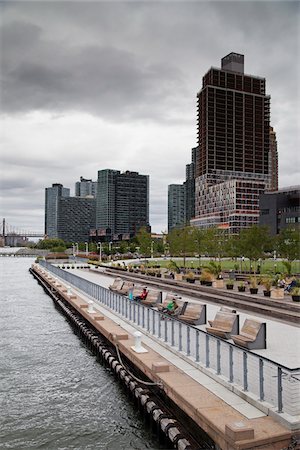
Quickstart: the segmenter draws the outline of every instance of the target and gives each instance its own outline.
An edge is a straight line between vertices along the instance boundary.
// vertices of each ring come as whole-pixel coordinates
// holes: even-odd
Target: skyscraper
[[[183,183],[185,191],[185,222],[188,226],[190,224],[190,220],[195,217],[195,161],[197,148],[192,148],[192,162],[186,165],[186,181]]]
[[[104,236],[109,235],[116,240],[121,235],[128,238],[136,235],[141,227],[145,227],[149,228],[149,176],[140,174],[136,172],[126,171],[122,173],[118,170],[107,169],[98,171],[98,189],[96,213],[96,220],[97,236]]]
[[[222,59],[220,68],[211,67],[202,79],[202,88],[198,95],[198,146],[196,152],[195,183],[195,219],[191,220],[192,225],[206,228],[212,226],[228,229],[230,233],[237,233],[242,229],[258,222],[259,214],[259,196],[268,186],[270,182],[269,169],[269,137],[270,115],[270,97],[266,95],[265,78],[244,74],[244,56],[236,53],[231,53]]]
[[[270,184],[268,190],[271,191],[277,191],[278,189],[278,156],[277,145],[276,134],[273,128],[274,127],[270,127],[270,140],[269,161],[269,162]]]
[[[67,242],[84,242],[89,241],[90,229],[95,227],[96,206],[96,202],[95,198],[91,196],[85,197],[61,197],[58,202],[57,227],[57,237]]]
[[[92,179],[86,179],[81,176],[79,182],[78,180],[75,184],[75,196],[80,197],[92,196],[96,198],[97,194],[97,181],[92,181]]]
[[[172,184],[168,186],[168,229],[169,233],[173,228],[181,227],[185,225],[185,186],[182,184]]]
[[[64,188],[62,184],[56,183],[58,184],[52,184],[52,187],[46,188],[45,191],[45,235],[49,238],[58,238],[58,231],[57,227],[58,221],[58,202],[61,197],[69,197],[70,193],[70,188]]]

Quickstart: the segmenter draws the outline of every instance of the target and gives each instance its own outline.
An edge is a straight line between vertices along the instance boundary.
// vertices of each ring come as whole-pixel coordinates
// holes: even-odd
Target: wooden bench
[[[237,310],[226,307],[222,306],[219,311],[220,312],[226,312],[235,314],[237,312],[235,311]],[[212,326],[213,320],[208,320],[209,325]]]
[[[109,286],[109,289],[113,291],[118,291],[122,289],[124,282],[125,281],[120,278],[116,278],[113,282],[113,284]]]
[[[175,298],[174,300],[175,300],[178,306],[178,308],[173,312],[175,313],[170,314],[171,316],[178,317],[178,315],[183,314],[184,314],[185,311],[187,307],[188,303],[178,299],[179,298]],[[158,309],[158,311],[162,311],[163,309],[167,308],[167,306],[173,299],[173,298],[169,299],[166,298],[163,302],[156,305]]]
[[[266,323],[259,322],[251,319],[246,319],[240,332],[240,334],[231,336],[235,344],[250,349],[266,349]]]
[[[168,303],[172,301],[173,300],[177,301],[176,302],[182,298],[181,296],[175,293],[169,292],[168,292],[166,296],[164,301],[167,301]]]
[[[134,283],[133,282],[125,281],[121,289],[117,290],[118,293],[124,295],[128,295],[130,288],[131,290],[134,286]]]
[[[236,335],[239,333],[239,316],[233,313],[219,311],[212,322],[211,327],[207,327],[206,329],[208,333],[226,339],[230,339],[232,333]]]
[[[177,316],[179,320],[195,325],[199,325],[207,323],[206,322],[206,304],[196,303],[190,303],[188,302],[187,306],[183,314],[181,314]]]
[[[145,305],[150,306],[158,304],[161,304],[162,300],[162,292],[158,290],[150,289],[149,288],[148,293],[146,299],[141,301],[141,304]]]
[[[141,294],[143,290],[144,286],[140,285],[134,285],[134,287],[132,289],[132,293],[133,299],[138,296],[141,295]]]

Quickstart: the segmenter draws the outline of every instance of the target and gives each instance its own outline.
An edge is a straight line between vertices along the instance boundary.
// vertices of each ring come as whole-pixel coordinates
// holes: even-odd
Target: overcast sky
[[[44,231],[44,188],[58,182],[74,191],[74,185],[80,176],[97,180],[97,170],[108,168],[135,171],[150,175],[150,220],[153,231],[159,232],[167,229],[167,185],[173,183],[182,183],[185,178],[185,166],[191,160],[191,148],[196,146],[196,94],[201,89],[202,77],[212,65],[219,67],[221,58],[232,51],[245,54],[245,72],[267,78],[267,93],[271,95],[271,123],[277,133],[279,157],[279,187],[299,184],[299,95],[299,2],[279,1],[204,2],[200,1],[79,2],[63,1],[16,2],[9,0],[1,3],[1,74],[2,78],[1,97],[2,128],[1,135],[1,217],[5,217],[8,223],[22,228]]]

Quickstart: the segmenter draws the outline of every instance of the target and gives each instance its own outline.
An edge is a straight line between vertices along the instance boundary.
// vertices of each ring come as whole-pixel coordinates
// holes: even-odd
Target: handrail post
[[[231,344],[229,347],[229,382],[232,383],[233,381],[233,348]]]
[[[152,309],[151,308],[152,314],[152,331],[154,336],[155,334],[155,329],[156,331],[155,322],[155,311]]]
[[[158,319],[158,338],[161,338],[161,317],[159,312],[156,312],[156,315]]]
[[[210,335],[206,334],[206,366],[208,369],[210,365],[209,352],[209,336]]]
[[[195,358],[196,362],[199,362],[200,360],[200,351],[199,347],[200,347],[199,341],[199,337],[200,333],[198,329],[196,332],[196,353]]]
[[[217,339],[217,375],[220,375],[221,371],[221,354],[220,349],[221,343],[219,339]]]
[[[260,397],[260,401],[264,401],[264,362],[262,358],[259,358],[259,387]]]
[[[179,326],[179,351],[182,351],[182,324],[180,321]]]
[[[175,344],[175,340],[174,325],[174,320],[171,319],[171,346],[173,347]]]
[[[189,350],[191,350],[190,347],[190,328],[191,327],[187,326],[187,356],[190,356],[191,351]]]
[[[168,332],[167,321],[165,317],[164,322],[164,330],[165,338],[165,342],[168,342]]]
[[[283,411],[282,391],[282,368],[280,367],[279,366],[277,371],[278,375],[277,383],[278,399],[278,413],[282,413]]]
[[[244,389],[243,389],[246,393],[248,390],[248,375],[247,358],[247,352],[243,352],[243,375]]]

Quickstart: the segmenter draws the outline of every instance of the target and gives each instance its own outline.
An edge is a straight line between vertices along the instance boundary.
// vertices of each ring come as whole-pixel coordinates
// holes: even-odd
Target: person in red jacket
[[[146,288],[143,288],[143,289],[142,293],[138,296],[135,297],[135,300],[138,301],[142,301],[146,299],[148,292]]]

